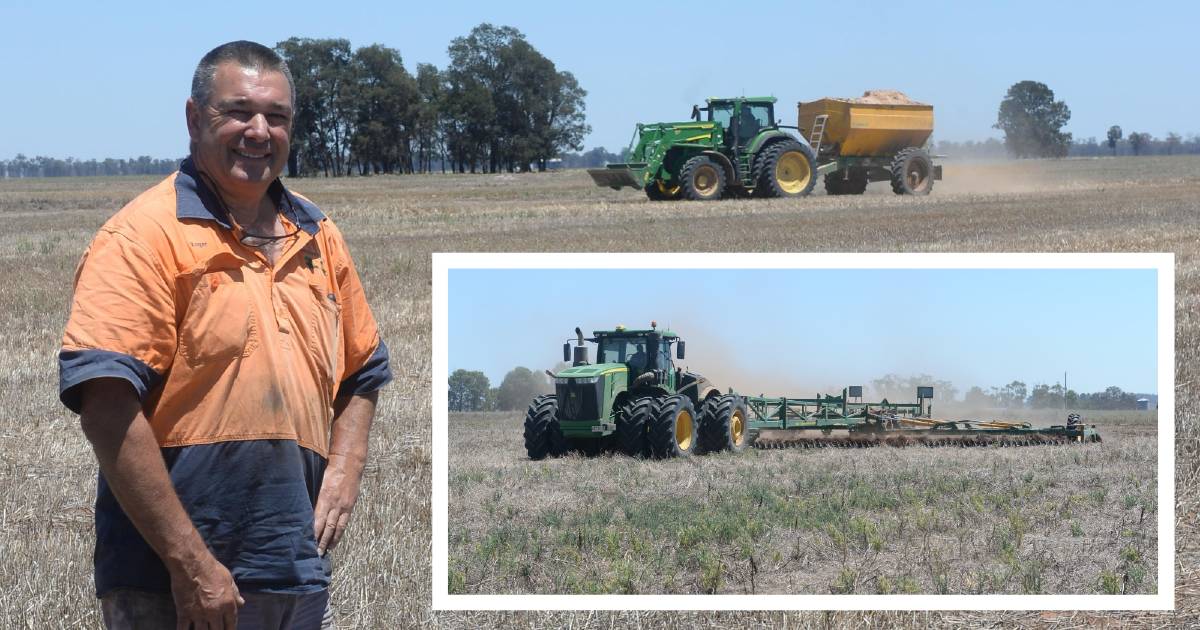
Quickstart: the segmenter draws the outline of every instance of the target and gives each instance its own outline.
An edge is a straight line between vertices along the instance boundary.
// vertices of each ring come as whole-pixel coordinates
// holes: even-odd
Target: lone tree
[[[1123,137],[1123,131],[1119,125],[1113,125],[1108,129],[1107,136],[1107,144],[1115,157],[1116,154],[1116,148],[1118,141]]]
[[[1066,157],[1071,141],[1071,134],[1060,131],[1070,119],[1070,111],[1064,101],[1054,101],[1054,93],[1043,83],[1032,81],[1021,81],[1010,87],[999,108],[997,123],[993,126],[1005,133],[1005,145],[1009,153],[1019,158],[1034,157]]]

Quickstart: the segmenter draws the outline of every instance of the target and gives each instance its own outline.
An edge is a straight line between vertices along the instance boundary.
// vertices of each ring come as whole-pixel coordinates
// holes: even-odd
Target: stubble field
[[[1185,626],[1200,621],[1200,500],[1200,434],[1196,414],[1200,324],[1192,315],[1200,301],[1200,159],[1192,157],[946,165],[946,178],[927,199],[895,198],[885,184],[874,184],[863,197],[655,204],[636,193],[594,188],[582,172],[523,175],[442,176],[293,181],[290,186],[314,199],[345,231],[392,354],[396,379],[381,400],[363,492],[350,532],[335,557],[334,601],[341,627],[488,626],[604,628],[629,625],[680,627],[803,627],[1019,625],[1082,626],[1104,618],[1142,626]],[[1176,613],[885,612],[873,613],[475,613],[430,611],[430,253],[444,251],[1168,251],[1176,253],[1176,481]],[[0,489],[0,627],[98,627],[100,615],[91,593],[92,514],[96,465],[74,417],[58,404],[55,356],[68,307],[72,274],[79,256],[101,222],[156,179],[0,180],[0,255],[11,279],[0,285],[0,355],[5,357],[0,394]],[[1142,463],[1152,452],[1149,436],[1064,453],[1074,467],[1074,452],[1088,458],[1071,479],[1104,472],[1102,453],[1121,453]],[[880,588],[873,575],[884,573],[898,593],[908,584],[888,573],[896,550],[881,546],[875,560],[846,559],[853,576],[840,579],[860,593]],[[1114,510],[1106,523],[1128,522],[1144,497],[1152,472],[1110,486],[1103,502]],[[757,559],[752,589],[770,567],[841,560],[841,548],[811,547],[792,560],[781,534],[767,534],[781,556]],[[1112,569],[1112,558],[1086,559],[1075,574],[1041,573],[1046,592],[1092,592],[1092,569]],[[570,487],[589,466],[624,467],[626,475],[653,474],[650,462],[565,460],[544,465],[560,477],[556,487]],[[994,461],[1004,480],[1000,491],[1051,483],[1051,471],[1031,470],[997,451]],[[920,470],[909,451],[877,450],[870,461],[921,475],[962,476],[947,469]],[[804,489],[794,485],[725,492],[730,501],[768,502]],[[824,464],[831,487],[866,476],[865,463],[851,464],[830,458]],[[716,591],[741,592],[747,582],[745,564],[725,564]],[[452,419],[451,450],[464,422],[486,422],[509,441],[514,417]],[[464,576],[463,587],[502,593],[531,587]],[[751,454],[746,464],[779,471],[791,453]],[[663,593],[660,575],[632,575],[636,587]],[[730,462],[716,458],[695,465],[715,479]],[[927,580],[916,569],[912,578],[922,592],[936,592],[936,569]],[[947,589],[970,590],[969,572],[946,578]],[[1050,549],[1049,543],[1023,535],[1020,548]],[[531,586],[551,587],[553,572],[541,569]],[[1004,592],[1023,592],[1016,574],[1002,581]],[[1147,580],[1154,580],[1153,544],[1144,560]],[[842,576],[840,563],[827,580],[812,582],[813,591]],[[503,465],[536,470],[544,466],[518,460]],[[695,498],[675,480],[672,496]],[[1126,495],[1136,486],[1135,508],[1125,509]],[[980,492],[997,477],[978,474]],[[681,573],[675,584],[680,590],[694,587]],[[486,488],[487,477],[460,488]]]

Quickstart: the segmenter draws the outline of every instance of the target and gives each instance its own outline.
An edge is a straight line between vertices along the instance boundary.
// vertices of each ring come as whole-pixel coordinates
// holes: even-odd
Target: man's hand
[[[230,573],[210,552],[178,499],[150,425],[143,414],[136,394],[129,382],[116,378],[101,378],[86,382],[81,393],[81,426],[95,453],[102,473],[121,507],[142,536],[163,561],[170,574],[179,628],[235,629],[237,607],[243,603]]]
[[[221,629],[234,630],[237,626],[237,609],[245,603],[238,590],[229,571],[210,554],[200,560],[197,566],[186,569],[177,566],[170,569],[172,593],[176,610],[177,630],[186,630],[190,628]]]
[[[368,448],[368,437],[378,392],[336,399],[329,460],[325,471],[314,512],[314,533],[318,543],[318,554],[322,556],[339,544],[348,525],[351,513],[358,499],[359,489]]]

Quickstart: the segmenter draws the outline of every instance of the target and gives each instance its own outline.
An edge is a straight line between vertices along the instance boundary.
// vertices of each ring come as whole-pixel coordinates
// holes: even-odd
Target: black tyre
[[[529,457],[533,460],[540,460],[548,457],[557,457],[565,453],[567,449],[567,443],[562,433],[557,417],[557,401],[554,395],[543,395],[534,399],[527,411],[524,423],[524,436],[525,446]]]
[[[705,156],[696,156],[686,161],[680,172],[681,190],[683,198],[700,201],[716,200],[721,198],[726,186],[726,176],[723,168]]]
[[[701,442],[706,452],[716,452],[726,450],[737,452],[743,450],[749,444],[748,421],[748,409],[742,397],[735,395],[713,396],[706,402],[701,416],[700,431]]]
[[[644,190],[648,198],[652,201],[665,201],[676,200],[680,198],[682,194],[681,186],[675,185],[674,186],[666,184],[660,180],[656,180],[646,185]]]
[[[659,399],[655,407],[648,434],[651,456],[658,458],[685,457],[691,455],[697,443],[697,426],[695,409],[690,399],[682,395],[674,395]]]
[[[809,195],[816,185],[815,159],[810,147],[795,140],[787,140],[774,143],[763,149],[756,161],[756,190],[760,197],[797,197]]]
[[[836,171],[831,173],[826,174],[824,178],[824,188],[827,195],[842,195],[846,194],[845,189],[846,180],[840,171]]]
[[[891,182],[893,191],[897,194],[922,195],[928,195],[932,189],[934,181],[934,171],[931,157],[925,150],[915,147],[909,147],[897,153],[892,162],[891,169]]]
[[[615,434],[617,447],[622,452],[630,456],[644,456],[648,454],[647,432],[654,409],[654,399],[650,397],[641,397],[627,402],[619,411],[616,421],[616,430]]]

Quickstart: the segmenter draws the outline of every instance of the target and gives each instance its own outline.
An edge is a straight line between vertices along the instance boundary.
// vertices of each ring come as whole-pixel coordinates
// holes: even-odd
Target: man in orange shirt
[[[356,502],[378,390],[391,379],[387,352],[340,232],[311,202],[287,190],[278,179],[288,157],[295,93],[288,66],[270,48],[241,40],[210,50],[197,67],[186,108],[191,154],[176,173],[133,200],[102,227],[79,264],[71,313],[60,354],[60,397],[76,413],[98,459],[96,585],[108,627],[154,627],[174,619],[178,628],[319,627],[327,613],[330,567],[325,552],[339,543]]]

